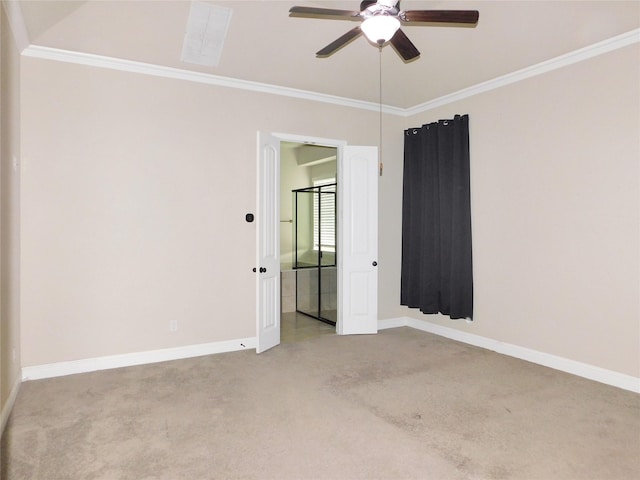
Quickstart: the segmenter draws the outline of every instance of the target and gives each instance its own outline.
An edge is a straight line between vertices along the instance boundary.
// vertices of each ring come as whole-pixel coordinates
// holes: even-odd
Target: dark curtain
[[[443,120],[405,131],[403,191],[401,303],[412,308],[418,308],[425,314],[443,313],[454,319],[473,318],[472,242],[470,204],[470,165],[468,128],[469,122],[468,115],[456,115],[453,120]]]

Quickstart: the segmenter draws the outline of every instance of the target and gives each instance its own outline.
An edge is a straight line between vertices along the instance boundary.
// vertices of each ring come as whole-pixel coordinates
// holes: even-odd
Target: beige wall
[[[256,211],[256,132],[260,130],[345,140],[352,144],[376,144],[378,114],[289,98],[23,57],[23,97],[22,282],[22,353],[25,366],[235,339],[255,336],[255,223],[245,223],[245,213]],[[169,321],[179,320],[178,332],[169,332]]]
[[[34,59],[22,59],[23,132],[22,229],[22,357],[24,366],[255,336],[254,287],[255,225],[244,222],[244,214],[255,211],[256,131],[261,130],[346,140],[350,144],[377,144],[378,114],[300,100]],[[379,318],[408,316],[639,377],[639,323],[638,100],[638,45],[626,48],[407,119],[385,116],[382,155],[385,173],[380,179]],[[441,318],[399,306],[403,129],[457,113],[471,114],[472,184],[476,316],[473,325]],[[179,320],[179,331],[169,332],[169,320]]]
[[[280,177],[281,181],[280,196],[280,220],[292,220],[294,215],[293,208],[292,190],[306,187],[311,185],[310,172],[309,167],[298,166],[293,149],[283,149],[281,152],[281,173]],[[280,245],[281,263],[284,265],[290,265],[293,260],[293,223],[281,222],[280,227],[281,240]]]
[[[401,244],[399,206],[402,189],[402,178],[394,169],[392,183],[381,195],[382,222],[381,239],[391,261],[382,275],[380,286],[380,318],[408,316],[634,376],[640,376],[640,197],[639,193],[640,131],[640,53],[638,44],[409,118],[406,126],[416,126],[460,113],[470,114],[475,303],[475,322],[468,324],[398,306]]]
[[[19,116],[20,74],[18,52],[7,21],[4,8],[0,7],[0,157],[0,409],[7,414],[5,408],[12,392],[20,380],[20,359],[19,276],[19,168],[13,169],[13,159],[20,160],[20,135]]]

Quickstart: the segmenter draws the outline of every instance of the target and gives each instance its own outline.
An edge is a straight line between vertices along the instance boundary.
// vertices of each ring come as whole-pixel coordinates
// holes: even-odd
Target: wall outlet
[[[171,320],[169,323],[169,330],[172,332],[174,332],[178,330],[178,321],[176,320]]]

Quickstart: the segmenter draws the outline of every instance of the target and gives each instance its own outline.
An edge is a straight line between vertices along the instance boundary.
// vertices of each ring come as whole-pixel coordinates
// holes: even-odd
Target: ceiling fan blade
[[[401,19],[406,22],[431,22],[454,23],[459,23],[474,24],[478,22],[479,12],[474,10],[414,10],[401,12]]]
[[[343,10],[319,8],[299,6],[294,6],[289,9],[290,16],[313,17],[326,17],[342,19],[359,20],[360,18],[360,11],[355,11]]]
[[[332,54],[339,49],[348,43],[362,34],[362,32],[359,26],[357,26],[328,45],[316,53],[316,56],[322,57],[326,57]]]
[[[416,47],[404,33],[401,29],[398,29],[390,41],[392,45],[398,53],[404,60],[406,62],[414,59],[420,55],[420,53]]]

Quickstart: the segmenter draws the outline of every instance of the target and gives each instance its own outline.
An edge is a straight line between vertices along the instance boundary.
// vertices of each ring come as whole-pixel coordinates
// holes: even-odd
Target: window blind
[[[313,226],[314,248],[316,250],[320,249],[324,251],[335,251],[336,237],[336,193],[335,178],[328,178],[330,179],[315,180],[312,185],[318,188],[318,193],[314,194],[313,203]]]

